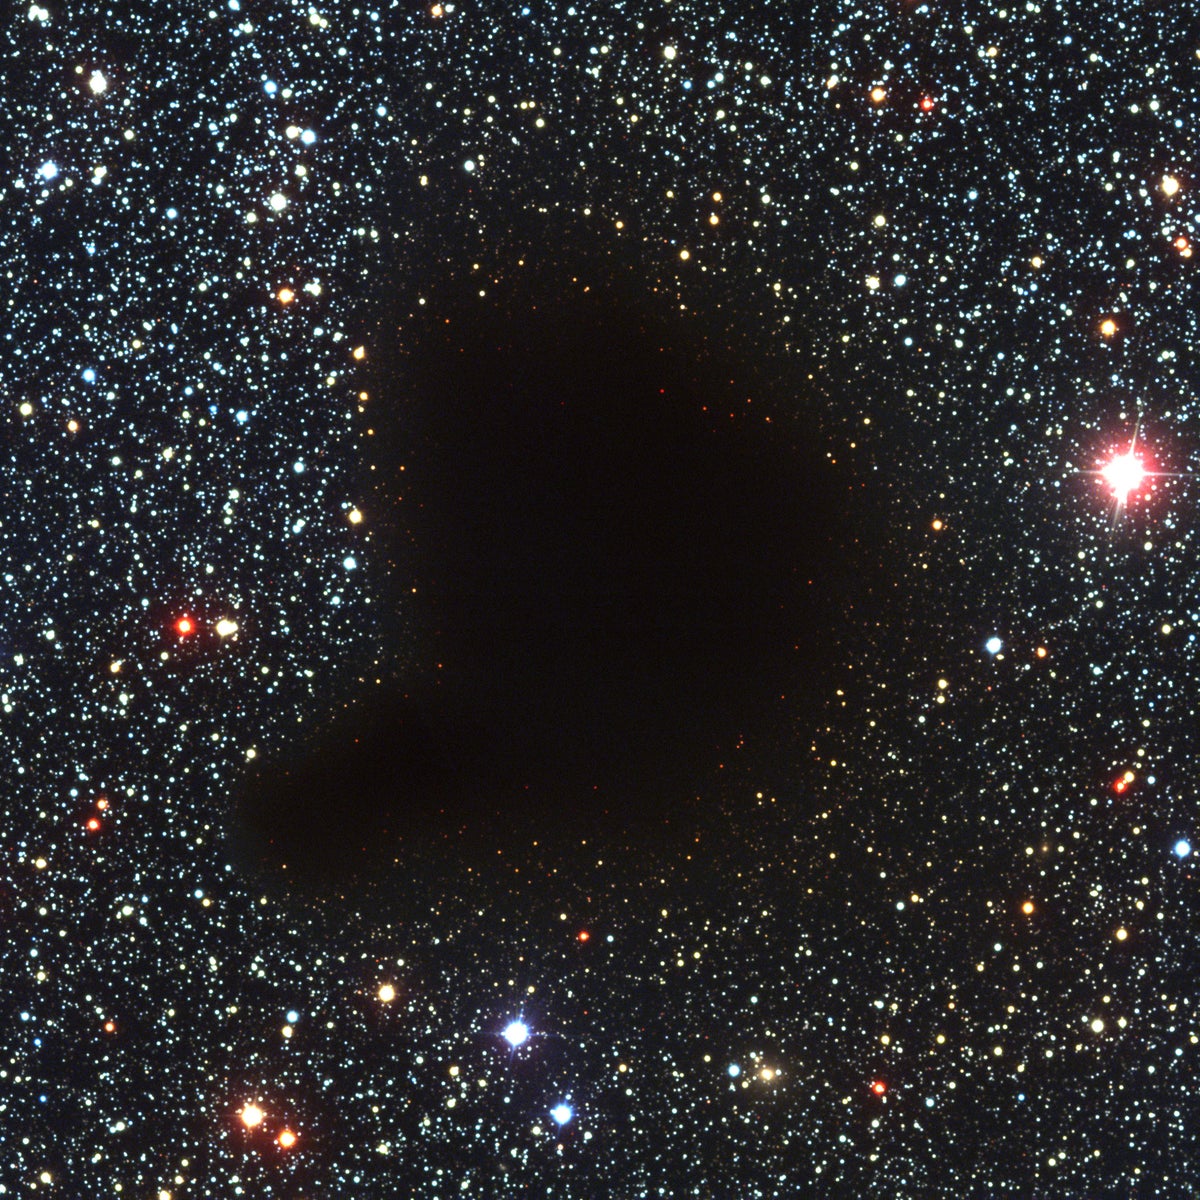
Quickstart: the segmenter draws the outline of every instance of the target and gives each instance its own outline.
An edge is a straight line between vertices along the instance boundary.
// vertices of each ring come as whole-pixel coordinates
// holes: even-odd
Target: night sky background
[[[1200,1169],[1197,900],[1198,326],[1200,39],[1186,6],[689,3],[358,7],[222,0],[221,6],[35,6],[10,13],[0,71],[4,387],[0,395],[0,930],[0,1197],[402,1197],[1185,1196]]]

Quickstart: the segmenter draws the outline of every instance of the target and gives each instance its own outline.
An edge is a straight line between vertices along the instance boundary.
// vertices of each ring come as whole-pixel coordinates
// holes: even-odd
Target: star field
[[[751,8],[709,3],[355,7],[230,0],[210,9],[33,5],[8,18],[3,63],[0,696],[5,802],[0,813],[0,1195],[114,1197],[1176,1196],[1195,1176],[1196,956],[1197,431],[1200,42],[1186,9],[897,2]]]

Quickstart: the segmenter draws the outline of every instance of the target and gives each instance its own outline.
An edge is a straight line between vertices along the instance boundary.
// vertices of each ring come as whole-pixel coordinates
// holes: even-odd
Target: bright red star
[[[936,103],[933,97],[925,94],[920,101],[920,107],[923,112],[929,112],[933,110]]]
[[[884,1095],[887,1090],[887,1086],[885,1082],[881,1080],[876,1080],[871,1085],[871,1090],[875,1095],[880,1096]]]
[[[1122,501],[1141,484],[1147,474],[1142,460],[1131,451],[1124,454],[1115,455],[1099,472],[1118,499]]]
[[[178,634],[185,637],[193,633],[196,627],[193,619],[185,615],[179,618],[175,624],[175,628]]]

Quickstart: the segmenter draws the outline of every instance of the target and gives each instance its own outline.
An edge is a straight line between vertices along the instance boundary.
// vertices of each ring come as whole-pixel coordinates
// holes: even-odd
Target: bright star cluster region
[[[1196,267],[1200,45],[1187,7],[859,3],[356,7],[230,0],[212,8],[34,6],[9,18],[3,67],[4,420],[0,677],[4,751],[0,1194],[78,1197],[1032,1195],[1185,1195],[1196,1172],[1196,749]],[[236,851],[236,797],[257,761],[277,761],[340,713],[441,669],[425,620],[420,440],[405,454],[405,384],[423,339],[615,289],[638,295],[674,337],[754,363],[753,379],[709,425],[747,427],[837,468],[853,517],[824,573],[857,579],[824,625],[835,662],[777,700],[787,737],[717,741],[680,833],[497,845],[396,840],[391,870],[315,902],[279,870],[261,880]]]

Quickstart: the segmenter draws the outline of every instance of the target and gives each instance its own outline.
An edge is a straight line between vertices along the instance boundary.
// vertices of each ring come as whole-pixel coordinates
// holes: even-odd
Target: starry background
[[[7,18],[1,184],[4,330],[0,654],[3,753],[0,1196],[403,1196],[1184,1195],[1196,1171],[1196,631],[1196,144],[1200,46],[1188,15],[1140,6],[867,4],[318,7],[227,0],[219,6],[31,6]],[[1132,448],[1149,472],[1126,492],[1101,469]]]

